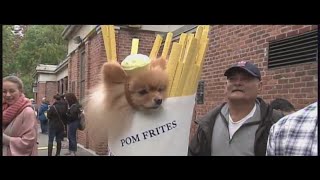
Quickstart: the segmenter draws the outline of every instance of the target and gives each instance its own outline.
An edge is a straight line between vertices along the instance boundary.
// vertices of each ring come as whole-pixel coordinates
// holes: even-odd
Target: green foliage
[[[29,25],[19,45],[18,43],[16,52],[14,52],[14,40],[15,38],[11,32],[11,26],[4,26],[3,31],[3,57],[4,55],[3,64],[4,64],[3,71],[3,76],[11,74],[15,74],[19,76],[23,81],[25,86],[25,92],[27,97],[32,97],[32,83],[34,80],[32,76],[35,72],[36,66],[40,64],[48,64],[55,65],[64,60],[67,54],[67,41],[63,40],[61,34],[64,29],[64,25]]]
[[[17,64],[14,60],[14,36],[12,32],[10,31],[12,30],[11,28],[12,26],[5,25],[3,26],[2,41],[2,45],[3,49],[2,53],[3,67],[3,76],[8,76],[6,75],[12,74],[17,72]]]

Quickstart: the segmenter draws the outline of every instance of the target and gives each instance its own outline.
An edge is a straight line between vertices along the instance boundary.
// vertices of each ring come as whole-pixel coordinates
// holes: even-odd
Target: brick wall
[[[50,102],[50,105],[53,101],[53,97],[56,93],[57,95],[57,82],[52,81],[48,81],[46,82],[42,82],[38,83],[37,87],[38,91],[37,93],[36,102],[38,106],[41,105],[42,98],[46,96],[48,101]]]
[[[100,70],[102,66],[107,60],[103,39],[101,32],[88,38],[84,45],[82,45],[85,49],[86,53],[85,74],[85,94],[88,95],[90,90],[99,83],[100,75]],[[149,55],[154,41],[156,36],[156,32],[144,31],[134,31],[126,29],[116,30],[117,59],[120,62],[127,56],[131,53],[131,45],[133,37],[139,38],[139,49],[138,53]],[[71,54],[68,66],[68,78],[69,84],[68,91],[71,92],[72,90],[72,82],[76,82],[75,90],[77,91],[75,93],[78,98],[80,94],[80,87],[78,87],[80,62],[79,55],[80,52],[76,50],[76,51]],[[94,150],[97,154],[102,155],[106,154],[107,145],[101,145],[97,147],[93,147],[88,135],[87,130],[83,131],[78,131],[77,138],[78,136],[78,142],[87,148]]]
[[[265,101],[269,102],[274,99],[279,97],[287,99],[294,104],[298,110],[317,100],[317,81],[317,68],[318,64],[316,62],[293,65],[271,69],[268,69],[267,64],[268,60],[264,53],[270,41],[277,40],[303,33],[318,28],[316,25],[272,25],[244,25],[234,26],[230,25],[224,26],[220,25],[218,26],[211,26],[209,37],[209,45],[205,60],[201,79],[205,81],[205,88],[204,105],[196,105],[196,118],[200,118],[213,108],[225,101],[225,91],[226,79],[223,74],[226,69],[231,65],[241,60],[249,60],[258,66],[262,74],[262,79],[263,87],[260,95]],[[191,135],[194,133],[195,128],[192,124]]]
[[[36,102],[38,106],[39,107],[40,107],[42,98],[45,96],[46,88],[45,90],[46,86],[46,83],[44,82],[39,82],[37,85],[37,93]]]
[[[47,99],[50,103],[51,105],[53,102],[53,96],[57,94],[58,93],[57,88],[57,82],[55,81],[47,81],[46,84],[46,95]]]

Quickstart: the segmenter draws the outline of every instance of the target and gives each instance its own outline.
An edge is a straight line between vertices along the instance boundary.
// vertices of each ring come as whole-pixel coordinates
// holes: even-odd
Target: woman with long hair
[[[30,100],[26,98],[23,92],[23,84],[20,78],[13,76],[8,76],[3,79],[3,95],[2,110],[3,114],[2,123],[3,136],[2,140],[3,150],[3,156],[34,156],[38,155],[37,150],[37,121]]]
[[[61,96],[57,94],[52,98],[54,98],[54,102],[48,111],[49,126],[48,131],[49,129],[48,144],[48,156],[52,156],[53,146],[53,142],[55,138],[57,145],[56,152],[55,156],[60,156],[60,154],[62,146],[62,142],[64,134],[64,131],[65,127],[64,127],[66,116],[67,109],[64,104],[61,100]]]
[[[68,105],[67,116],[68,127],[67,131],[69,143],[69,152],[68,152],[64,155],[67,155],[76,156],[77,148],[77,130],[79,126],[80,122],[80,118],[79,117],[81,105],[79,103],[74,93],[66,93],[65,95],[65,99]]]

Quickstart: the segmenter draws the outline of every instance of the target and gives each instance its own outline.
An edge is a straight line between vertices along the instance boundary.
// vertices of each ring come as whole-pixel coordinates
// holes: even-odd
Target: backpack
[[[85,119],[85,115],[83,109],[80,109],[79,117],[80,121],[78,129],[82,131],[85,129],[86,124]]]
[[[77,104],[73,104],[68,110],[66,114],[68,116],[68,120],[69,122],[73,122],[75,120],[80,120],[80,122],[78,128],[80,130],[84,130],[86,125],[84,112],[82,108],[81,109],[81,105]],[[72,109],[76,111],[73,111],[73,113],[70,112],[71,108]],[[76,110],[74,109],[77,108]]]

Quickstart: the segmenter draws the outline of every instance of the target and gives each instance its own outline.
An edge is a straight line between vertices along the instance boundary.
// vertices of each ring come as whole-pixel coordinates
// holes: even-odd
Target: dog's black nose
[[[162,101],[162,99],[154,99],[154,100],[157,105],[161,105]]]

